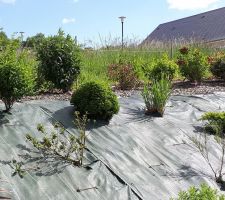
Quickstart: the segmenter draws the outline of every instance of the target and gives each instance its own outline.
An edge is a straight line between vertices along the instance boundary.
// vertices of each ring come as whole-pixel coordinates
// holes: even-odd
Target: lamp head
[[[124,16],[122,16],[118,18],[122,21],[120,22],[124,22],[124,21],[126,17]]]

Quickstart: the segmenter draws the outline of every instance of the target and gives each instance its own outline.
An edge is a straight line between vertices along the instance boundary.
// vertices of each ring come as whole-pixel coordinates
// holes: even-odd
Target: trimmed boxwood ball
[[[96,119],[109,121],[112,118],[113,114],[117,114],[119,110],[119,105],[117,97],[112,91],[109,87],[103,84],[95,82],[89,82],[84,84],[73,93],[71,100],[71,104],[75,106],[76,111],[78,111],[82,114],[88,113],[87,114],[89,119]]]

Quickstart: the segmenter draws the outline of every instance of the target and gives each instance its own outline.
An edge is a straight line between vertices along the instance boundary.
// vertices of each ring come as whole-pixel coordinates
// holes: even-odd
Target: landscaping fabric
[[[134,94],[130,97],[119,97],[120,105],[120,112],[112,118],[109,124],[97,122],[88,126],[87,149],[85,153],[85,167],[75,167],[63,162],[56,157],[45,158],[25,140],[25,135],[29,133],[38,137],[36,129],[37,124],[42,123],[50,132],[53,128],[53,124],[57,121],[64,125],[69,134],[78,134],[73,122],[74,116],[74,110],[68,101],[39,100],[20,103],[16,103],[10,114],[0,113],[0,189],[6,190],[0,193],[0,197],[7,197],[13,199],[38,199],[51,199],[102,200],[106,200],[167,199],[175,197],[180,190],[185,190],[192,185],[198,185],[205,181],[211,186],[218,187],[213,179],[213,174],[207,164],[189,138],[199,134],[201,123],[198,119],[204,112],[213,111],[225,111],[225,92],[205,95],[193,96],[173,96],[169,99],[163,119],[144,115],[144,102],[139,94]],[[12,159],[24,162],[24,166],[27,170],[26,175],[21,179],[18,175],[12,176],[13,170],[10,163]],[[211,158],[214,165],[219,158],[219,150],[216,144],[211,142]],[[0,103],[0,110],[4,109],[4,105]]]

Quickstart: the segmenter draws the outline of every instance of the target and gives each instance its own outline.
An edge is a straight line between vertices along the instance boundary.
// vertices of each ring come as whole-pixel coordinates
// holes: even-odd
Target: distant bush
[[[181,48],[179,51],[177,63],[179,66],[181,74],[190,81],[200,83],[206,75],[208,71],[208,63],[207,58],[200,50],[196,49]]]
[[[59,30],[57,35],[48,37],[48,38],[42,40],[42,44],[38,47],[37,52],[38,58],[40,62],[39,73],[46,81],[51,81],[57,89],[61,89],[65,92],[69,90],[74,82],[77,78],[80,72],[80,67],[81,63],[80,58],[80,48],[76,44],[75,40],[69,35],[65,36],[64,32],[61,30]]]
[[[225,134],[225,112],[207,112],[201,116],[200,120],[205,121],[207,122],[205,126],[205,129],[208,133],[216,135],[221,134]]]
[[[192,187],[187,191],[183,191],[179,193],[178,198],[174,199],[173,198],[170,200],[225,200],[225,196],[221,194],[220,196],[220,193],[219,195],[217,190],[212,188],[205,184],[203,184],[199,187],[201,188]]]
[[[24,43],[24,47],[26,47],[31,48],[35,50],[40,47],[40,46],[45,39],[45,35],[42,33],[37,33],[39,34],[34,35],[36,36],[28,37]]]
[[[209,57],[208,56],[208,60],[210,64],[210,70],[215,77],[218,78],[225,80],[225,54],[222,52],[217,52],[217,53]]]
[[[29,51],[20,49],[19,50],[20,44],[18,40],[10,40],[5,47],[4,50],[0,51],[0,98],[4,103],[7,111],[9,111],[15,101],[19,99],[25,95],[31,94],[35,83],[35,68],[37,63],[34,58]]]
[[[114,114],[118,113],[119,109],[119,105],[118,102],[117,97],[111,90],[108,86],[95,82],[90,82],[83,85],[81,85],[73,94],[71,100],[71,104],[75,106],[76,111],[79,111],[82,115],[86,113],[90,119],[110,120]]]
[[[146,107],[146,115],[156,114],[162,117],[164,113],[166,103],[170,95],[171,91],[171,83],[166,76],[162,74],[162,76],[160,80],[157,79],[153,81],[151,86],[145,85],[143,90],[142,92],[142,96],[144,100]]]
[[[144,71],[149,80],[154,79],[160,80],[163,73],[165,75],[170,79],[168,80],[173,80],[174,77],[178,70],[178,66],[174,61],[169,59],[167,55],[164,55],[162,58],[154,60],[151,64],[149,68],[145,68]]]
[[[115,64],[111,64],[108,68],[108,75],[110,79],[118,82],[118,85],[121,90],[129,90],[135,88],[139,82],[133,66],[130,62],[119,61],[119,62]]]

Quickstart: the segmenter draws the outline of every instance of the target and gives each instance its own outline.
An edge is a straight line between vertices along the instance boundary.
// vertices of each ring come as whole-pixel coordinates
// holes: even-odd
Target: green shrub
[[[77,78],[80,72],[80,48],[76,44],[75,40],[69,35],[65,36],[64,32],[61,30],[59,30],[57,35],[48,37],[48,38],[42,40],[42,44],[38,47],[37,52],[38,58],[40,62],[39,70],[39,74],[44,77],[45,81],[50,81],[54,84],[57,89],[61,89],[65,92],[69,90],[74,82]]]
[[[224,80],[225,80],[225,59],[221,59],[217,61],[212,65],[211,65],[210,69],[212,73],[215,77],[220,78]]]
[[[200,120],[205,121],[207,121],[206,126],[205,124],[205,129],[208,133],[218,135],[224,134],[225,132],[225,112],[207,112],[201,116]]]
[[[163,73],[165,75],[170,79],[168,80],[173,80],[174,77],[178,70],[178,66],[174,61],[169,59],[167,55],[163,55],[163,57],[159,59],[153,60],[150,66],[144,69],[145,73],[149,80],[155,79],[160,80]]]
[[[171,83],[165,75],[162,75],[161,79],[159,80],[153,80],[151,87],[150,87],[147,85],[145,85],[143,90],[142,92],[142,96],[144,100],[146,107],[146,113],[147,115],[154,114],[158,114],[161,116],[163,116],[165,108],[166,103],[170,95],[171,91]]]
[[[217,190],[212,188],[205,184],[203,184],[199,187],[201,188],[191,187],[190,187],[188,191],[183,191],[179,193],[178,198],[174,199],[173,198],[170,200],[225,200],[225,196],[221,194],[220,196],[220,193],[219,195]]]
[[[187,79],[192,82],[195,82],[200,83],[207,74],[208,70],[208,63],[207,56],[203,54],[200,50],[196,49],[188,49],[187,47],[185,52],[184,49],[185,48],[181,48],[178,57],[177,65],[178,64],[180,69],[180,73]]]
[[[15,101],[21,98],[22,96],[27,95],[32,93],[35,82],[35,74],[36,62],[33,56],[29,51],[25,50],[19,49],[20,44],[18,40],[10,40],[5,47],[0,53],[0,98],[4,103],[7,111],[9,111]]]
[[[221,58],[211,64],[210,69],[210,70],[215,77],[220,78],[224,80],[225,80],[225,57],[223,58]]]
[[[109,87],[101,83],[94,82],[90,82],[82,85],[73,93],[71,100],[71,104],[75,106],[76,111],[79,111],[82,115],[86,113],[87,113],[89,118],[92,119],[110,120],[114,114],[118,113],[119,109],[119,105],[118,103],[117,96],[113,93]]]
[[[129,62],[124,62],[122,61],[115,64],[111,64],[108,68],[108,75],[110,79],[115,81],[118,82],[118,85],[121,90],[129,90],[135,88],[136,86],[139,82],[136,74],[134,70],[133,65]]]

